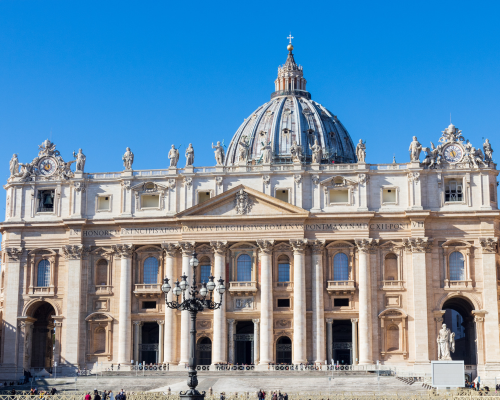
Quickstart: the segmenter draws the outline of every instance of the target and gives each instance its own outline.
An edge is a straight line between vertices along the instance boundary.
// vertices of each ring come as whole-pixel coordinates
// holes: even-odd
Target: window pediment
[[[325,190],[330,188],[349,188],[356,185],[358,182],[351,179],[346,178],[342,176],[336,175],[338,176],[331,177],[327,179],[320,182],[320,185],[324,187]]]

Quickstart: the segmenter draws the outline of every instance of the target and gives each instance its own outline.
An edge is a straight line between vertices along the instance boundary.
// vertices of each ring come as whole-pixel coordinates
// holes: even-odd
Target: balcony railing
[[[287,281],[289,282],[276,282],[274,285],[276,289],[281,290],[293,290],[293,282]]]
[[[113,286],[107,285],[96,285],[94,288],[94,293],[98,295],[109,295],[113,294],[112,287]]]
[[[33,296],[53,296],[54,294],[54,287],[52,286],[49,286],[45,287],[32,287],[31,290],[32,288],[30,295]]]
[[[156,283],[154,284],[135,284],[134,295],[137,297],[159,297],[162,293],[161,289],[161,285],[160,283]]]
[[[229,282],[229,292],[236,293],[236,294],[241,293],[252,293],[257,292],[257,283],[253,281],[245,281],[241,282],[239,281],[235,281],[233,282]]]
[[[404,281],[396,280],[384,280],[383,282],[382,280],[382,285],[381,289],[384,290],[403,290],[404,288]]]
[[[472,289],[473,287],[472,283],[471,281],[463,280],[445,280],[444,283],[444,289],[447,290],[451,290],[462,289],[460,290],[468,289]]]
[[[327,281],[327,291],[330,292],[352,292],[356,290],[355,284],[354,280],[347,280],[343,281]]]

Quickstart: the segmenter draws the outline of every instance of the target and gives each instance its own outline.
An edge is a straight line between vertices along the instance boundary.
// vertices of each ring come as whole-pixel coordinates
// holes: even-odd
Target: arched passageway
[[[198,340],[196,351],[197,349],[197,361],[198,365],[210,365],[212,361],[212,341],[207,337],[203,337]]]
[[[292,364],[292,342],[290,338],[285,336],[283,336],[277,339],[276,346],[276,364]]]
[[[53,318],[56,313],[52,305],[46,302],[42,302],[34,312],[32,317],[36,320],[33,325],[31,344],[31,351],[28,356],[32,359],[30,364],[32,368],[44,368],[48,370],[53,366],[53,351],[55,339]],[[30,343],[29,337],[27,342]]]
[[[443,305],[445,312],[443,316],[443,321],[452,332],[455,333],[455,352],[450,354],[453,360],[463,360],[466,365],[473,365],[477,364],[476,334],[474,319],[472,312],[474,309],[473,305],[466,298],[460,297],[453,297],[446,301]]]

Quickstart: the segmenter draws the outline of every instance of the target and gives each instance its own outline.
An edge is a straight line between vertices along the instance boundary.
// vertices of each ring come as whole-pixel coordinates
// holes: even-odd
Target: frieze
[[[254,308],[254,298],[252,297],[249,297],[245,298],[236,298],[235,301],[235,310],[243,310],[248,309],[250,310]]]

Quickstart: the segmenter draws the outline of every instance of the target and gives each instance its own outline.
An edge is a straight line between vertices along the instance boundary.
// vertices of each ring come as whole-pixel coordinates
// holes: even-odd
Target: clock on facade
[[[45,176],[49,176],[53,174],[54,174],[57,169],[57,163],[55,159],[51,157],[45,157],[39,162],[38,169],[40,174]]]
[[[462,158],[464,153],[463,149],[460,145],[456,144],[450,144],[444,149],[443,153],[445,160],[451,163],[455,163],[460,161]]]

